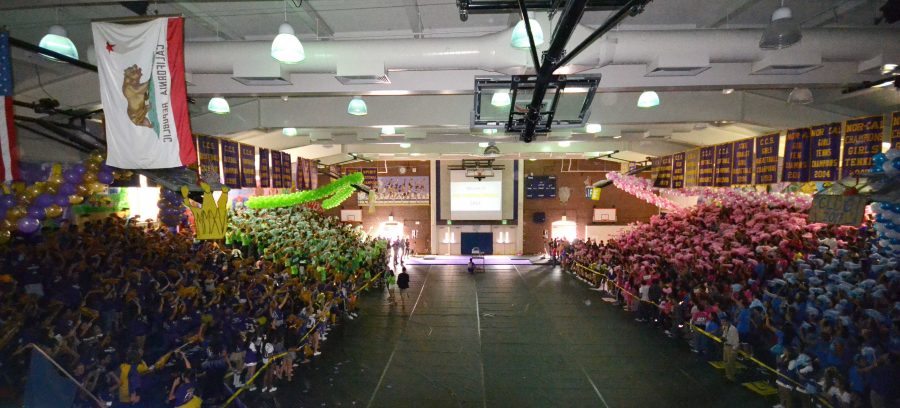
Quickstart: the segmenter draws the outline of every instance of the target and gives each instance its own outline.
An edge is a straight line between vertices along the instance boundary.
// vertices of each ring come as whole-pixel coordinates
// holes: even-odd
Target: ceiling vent
[[[333,136],[330,132],[324,131],[312,131],[309,135],[310,142],[314,143],[321,142],[330,142],[334,140]]]
[[[352,58],[344,59],[337,62],[335,78],[344,85],[390,84],[391,82],[387,74],[383,61],[376,61]]]
[[[649,140],[666,140],[670,139],[670,137],[672,136],[663,134],[664,135],[657,135],[647,134],[644,138],[644,139]]]
[[[252,59],[240,60],[234,63],[233,68],[233,74],[232,78],[236,81],[247,86],[278,86],[291,85],[288,73],[283,71],[282,66],[270,58],[261,62]]]
[[[622,131],[621,134],[624,138],[630,138],[634,139],[639,138],[648,138],[650,134],[649,131]]]
[[[751,74],[756,75],[800,75],[822,67],[822,60],[821,55],[815,55],[802,51],[796,52],[786,49],[772,52],[772,54],[763,59],[752,64]]]
[[[362,141],[382,141],[381,132],[376,129],[361,129],[356,135],[357,140]]]
[[[648,70],[645,76],[650,77],[692,76],[696,76],[710,68],[709,55],[700,55],[678,54],[677,56],[665,55],[660,56],[648,64]]]

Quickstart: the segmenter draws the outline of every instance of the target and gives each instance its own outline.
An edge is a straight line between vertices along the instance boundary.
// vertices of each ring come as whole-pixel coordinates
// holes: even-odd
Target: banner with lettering
[[[199,161],[201,178],[209,183],[219,183],[222,181],[220,171],[220,162],[219,139],[207,136],[198,136],[198,141]]]
[[[310,171],[310,189],[318,189],[318,179],[319,175],[318,171],[317,162],[318,161],[310,159],[309,161]]]
[[[715,146],[715,178],[714,185],[717,187],[727,187],[731,185],[731,173],[732,163],[733,143],[727,143]]]
[[[685,187],[694,187],[698,186],[700,154],[700,149],[695,149],[685,152],[684,186]]]
[[[715,156],[716,146],[708,146],[700,149],[698,172],[698,186],[703,187],[713,187],[715,180]]]
[[[283,173],[282,159],[281,152],[272,150],[271,153],[271,161],[272,183],[272,188],[283,188],[284,184],[283,181],[282,171]]]
[[[269,158],[270,156],[269,149],[259,148],[259,166],[260,188],[266,188],[270,187],[270,169]]]
[[[838,169],[839,161],[842,123],[836,122],[828,124],[810,127],[810,142],[809,181],[836,181],[839,177]]]
[[[900,149],[900,111],[893,113],[891,117],[891,135],[890,142],[893,149]]]
[[[672,163],[673,159],[671,155],[660,158],[660,167],[658,171],[658,187],[665,188],[671,188]]]
[[[841,168],[841,177],[854,177],[860,174],[868,172],[872,166],[872,156],[880,152],[882,147],[884,119],[882,115],[877,115],[849,120],[845,121],[843,157]]]
[[[777,176],[778,158],[778,154],[780,139],[780,133],[775,133],[760,136],[755,138],[755,184],[773,184],[778,182]]]
[[[296,174],[295,183],[297,190],[308,190],[308,160],[298,157],[297,162],[297,169]]]
[[[659,172],[661,164],[661,157],[654,157],[650,159],[651,165],[651,178],[654,187],[659,187]]]
[[[805,182],[809,181],[809,163],[810,141],[810,132],[809,128],[799,128],[787,130],[784,156],[782,172],[782,182]]]
[[[672,155],[672,162],[671,188],[675,189],[679,189],[684,187],[685,183],[685,152],[683,152]]]
[[[732,185],[748,185],[753,183],[752,173],[753,171],[753,139],[744,139],[733,143],[734,147],[732,160],[731,181]]]
[[[282,156],[282,164],[283,168],[282,171],[283,183],[283,187],[290,189],[292,188],[292,176],[293,178],[292,169],[292,165],[291,158],[289,154],[284,152],[279,152]]]
[[[222,157],[224,174],[224,184],[231,188],[241,188],[240,171],[240,157],[238,143],[226,140],[221,140]]]
[[[242,144],[239,144],[239,148],[241,160],[241,184],[243,188],[256,188],[257,185],[256,180],[256,150],[255,146]]]
[[[376,189],[378,184],[377,181],[378,177],[377,168],[363,168],[359,170],[364,175],[364,180],[363,184],[371,189]]]

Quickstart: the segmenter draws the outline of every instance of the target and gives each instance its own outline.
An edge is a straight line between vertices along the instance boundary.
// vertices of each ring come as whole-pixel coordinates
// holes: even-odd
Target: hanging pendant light
[[[354,96],[348,104],[347,113],[351,115],[358,116],[362,116],[367,115],[367,107],[365,102],[362,98],[358,96]]]
[[[220,114],[224,115],[230,112],[230,107],[226,99],[221,97],[214,97],[210,99],[207,107],[209,111],[216,114]]]
[[[271,47],[271,56],[276,60],[285,64],[293,64],[301,62],[305,59],[305,52],[301,43],[295,34],[293,27],[287,21],[287,5],[285,0],[284,5],[284,21],[279,27],[278,34],[273,41]]]
[[[498,107],[505,107],[511,105],[511,100],[509,92],[505,90],[497,91],[492,95],[491,101],[491,105]]]
[[[530,45],[524,19],[516,24],[513,30],[511,40],[511,46],[515,48],[530,48]],[[529,13],[529,21],[535,46],[539,46],[543,44],[544,40],[542,29],[538,21],[534,19],[533,13]]]
[[[592,123],[588,123],[585,128],[586,133],[600,133],[602,130],[602,125],[600,124]]]
[[[771,21],[760,39],[759,46],[761,49],[772,50],[776,50],[789,47],[801,41],[802,37],[799,26],[796,21],[792,18],[792,13],[790,7],[784,7],[782,0],[781,7],[775,10],[772,15]]]
[[[290,137],[294,137],[298,135],[298,131],[296,128],[292,127],[287,127],[282,129],[282,134],[285,136]]]
[[[660,104],[660,100],[658,94],[654,91],[644,91],[639,97],[637,104],[638,107],[643,108],[650,108],[658,106]]]
[[[79,57],[77,49],[72,41],[67,37],[67,32],[63,26],[59,25],[54,25],[49,28],[48,33],[42,38],[39,44],[40,47],[59,53],[71,58],[76,59]],[[41,54],[46,58],[53,61],[60,61],[56,58]]]

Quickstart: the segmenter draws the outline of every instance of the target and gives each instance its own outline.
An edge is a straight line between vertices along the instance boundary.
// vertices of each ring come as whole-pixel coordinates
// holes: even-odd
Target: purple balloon
[[[84,165],[82,164],[77,164],[72,167],[72,168],[77,174],[82,175],[86,172],[86,169]]]
[[[34,218],[30,217],[21,217],[17,222],[17,227],[19,231],[26,234],[30,234],[36,232],[40,227],[40,221]]]
[[[38,195],[35,199],[34,203],[36,207],[44,208],[49,206],[53,204],[54,200],[52,195],[45,193]]]
[[[73,169],[70,169],[63,172],[63,177],[66,183],[69,184],[75,185],[79,184],[82,180],[82,175]]]
[[[76,184],[71,184],[67,183],[60,186],[59,190],[59,194],[65,196],[74,195],[77,191],[77,189]]]
[[[3,207],[10,208],[16,205],[16,199],[13,195],[9,194],[3,194],[5,195],[0,195],[0,205],[5,206]]]
[[[55,204],[61,207],[65,207],[69,205],[69,202],[68,195],[59,193],[55,196],[54,197],[54,204]]]
[[[27,216],[31,218],[38,219],[40,220],[45,218],[46,215],[43,207],[33,206],[28,207],[27,214]]]
[[[102,171],[97,174],[97,180],[101,183],[106,184],[110,184],[114,181],[114,177],[112,173],[110,172],[102,172]]]

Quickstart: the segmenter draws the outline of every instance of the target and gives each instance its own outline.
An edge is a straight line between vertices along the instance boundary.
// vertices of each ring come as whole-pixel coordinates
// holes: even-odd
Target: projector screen
[[[466,172],[462,170],[452,170],[450,184],[450,219],[455,220],[502,220],[502,171],[494,171],[494,176],[485,178],[480,181],[470,177],[466,177]]]

